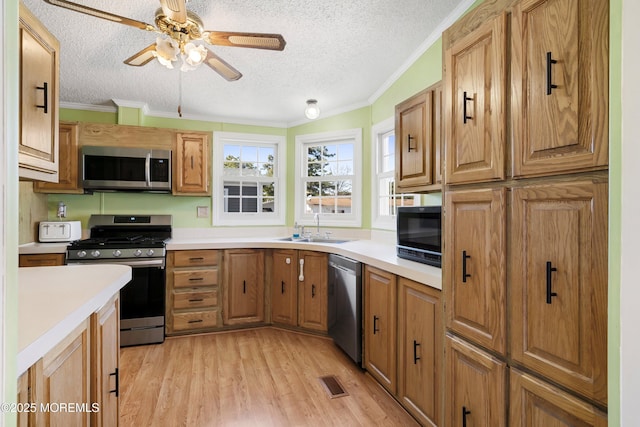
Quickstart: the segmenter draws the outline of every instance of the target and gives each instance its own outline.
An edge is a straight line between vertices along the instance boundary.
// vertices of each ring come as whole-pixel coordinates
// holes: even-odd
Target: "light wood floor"
[[[169,338],[163,344],[125,348],[121,349],[121,397],[120,407],[122,427],[165,426],[374,426],[406,426],[419,425],[372,378],[361,371],[330,339],[272,328],[261,328],[215,334]],[[331,400],[318,378],[325,375],[335,375],[350,395]]]

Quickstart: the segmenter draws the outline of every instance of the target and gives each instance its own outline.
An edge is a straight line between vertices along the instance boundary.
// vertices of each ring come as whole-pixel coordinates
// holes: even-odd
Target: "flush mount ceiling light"
[[[320,114],[320,110],[318,105],[317,104],[317,100],[313,99],[306,100],[307,106],[305,109],[305,115],[307,118],[312,120],[318,118]]]

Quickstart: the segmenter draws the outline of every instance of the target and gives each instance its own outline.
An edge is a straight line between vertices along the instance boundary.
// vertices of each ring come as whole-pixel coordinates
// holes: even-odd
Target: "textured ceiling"
[[[281,33],[287,42],[283,52],[220,46],[208,47],[244,75],[236,82],[228,82],[206,66],[187,72],[167,69],[154,60],[141,68],[124,65],[124,60],[155,41],[157,34],[52,6],[41,0],[23,0],[25,4],[60,41],[60,99],[62,106],[74,104],[114,108],[114,100],[123,105],[145,105],[153,115],[176,117],[178,104],[182,106],[183,118],[285,126],[305,122],[303,112],[306,99],[315,98],[325,115],[369,104],[374,96],[426,48],[425,42],[438,36],[443,28],[441,24],[455,18],[469,0],[267,0],[190,0],[186,7],[200,16],[206,30]],[[73,0],[83,5],[153,24],[155,11],[160,5],[159,0]]]

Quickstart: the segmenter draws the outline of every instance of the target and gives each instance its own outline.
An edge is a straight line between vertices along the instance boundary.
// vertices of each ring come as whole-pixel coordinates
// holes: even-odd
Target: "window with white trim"
[[[419,204],[419,196],[414,194],[397,193],[395,185],[395,144],[394,119],[390,118],[372,127],[372,144],[375,149],[373,150],[372,169],[373,180],[372,211],[372,227],[377,228],[394,230],[396,226],[396,211],[398,206],[413,206]]]
[[[360,128],[351,130],[296,136],[296,177],[296,187],[295,200],[296,206],[295,213],[296,221],[302,225],[314,224],[315,215],[320,214],[320,225],[357,227],[361,225],[361,206],[362,132]]]
[[[214,185],[213,198],[214,212],[213,217],[214,225],[283,225],[285,220],[286,193],[285,188],[286,179],[285,136],[280,136],[223,132],[215,132],[214,137]]]

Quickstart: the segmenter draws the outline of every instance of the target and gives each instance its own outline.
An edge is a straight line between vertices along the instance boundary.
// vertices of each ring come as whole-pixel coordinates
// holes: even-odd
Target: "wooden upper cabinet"
[[[22,178],[52,182],[58,182],[58,123],[59,83],[59,42],[21,2],[19,15],[20,69],[20,132],[18,153],[19,159],[19,173]]]
[[[263,250],[243,249],[236,249],[232,250],[225,250],[224,255],[223,312],[223,321],[225,325],[231,325],[260,322],[264,321],[264,254]]]
[[[406,192],[414,192],[441,191],[441,169],[440,164],[441,138],[440,125],[442,90],[439,82],[395,106],[395,135],[396,141],[395,158],[396,190]]]
[[[445,81],[444,85],[446,132],[445,145],[446,169],[445,183],[452,184],[500,180],[505,178],[506,126],[506,71],[507,67],[506,42],[507,14],[503,13],[487,21],[465,36],[454,41],[445,51]]]
[[[61,122],[59,125],[59,178],[57,183],[43,182],[34,182],[34,192],[53,193],[83,193],[83,189],[79,183],[78,177],[79,169],[78,161],[79,157],[78,142],[78,124]]]
[[[443,263],[444,294],[446,303],[446,324],[447,328],[484,347],[502,354],[506,354],[506,220],[506,190],[503,188],[447,192],[445,196],[445,219],[446,263]]]
[[[607,183],[595,183],[582,181],[531,186],[514,189],[512,197],[512,226],[510,260],[510,338],[512,359],[543,376],[571,389],[583,396],[606,405],[607,399],[607,264],[607,208],[608,200]]]
[[[397,347],[396,340],[396,297],[397,279],[394,274],[366,265],[364,271],[364,332],[363,336],[364,344],[364,366],[373,377],[392,393],[396,393],[396,351]]]
[[[512,94],[511,112],[513,129],[513,173],[516,177],[557,174],[604,167],[608,164],[609,4],[609,0],[522,0],[513,8],[511,58]]]
[[[209,148],[208,135],[203,133],[177,133],[174,153],[173,181],[173,195],[207,195],[211,194],[210,181],[210,158],[211,154]]]

